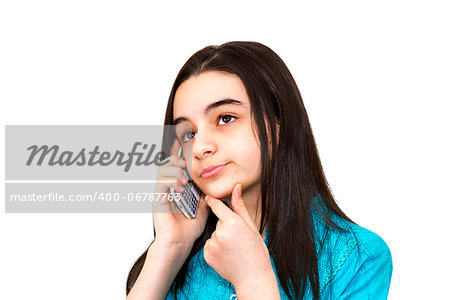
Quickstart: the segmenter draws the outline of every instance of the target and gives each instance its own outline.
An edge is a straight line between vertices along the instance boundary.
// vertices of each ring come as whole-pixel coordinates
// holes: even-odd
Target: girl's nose
[[[216,152],[216,146],[215,142],[213,140],[212,136],[204,133],[202,134],[197,133],[197,135],[193,144],[193,148],[192,149],[193,155],[199,159],[204,159]]]

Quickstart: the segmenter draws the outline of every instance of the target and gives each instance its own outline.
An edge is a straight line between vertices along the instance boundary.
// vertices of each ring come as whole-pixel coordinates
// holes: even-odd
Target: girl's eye
[[[191,139],[193,139],[195,134],[193,131],[188,131],[184,133],[181,136],[181,140],[183,143],[187,142]],[[186,137],[190,138],[189,139],[189,140],[186,140]]]
[[[224,125],[228,124],[232,122],[236,119],[236,117],[229,115],[223,115],[219,117],[219,125]],[[196,133],[192,131],[187,131],[183,133],[180,138],[182,143],[184,143],[188,142],[195,137]],[[220,122],[223,121],[223,123]]]
[[[229,115],[223,115],[218,118],[220,119],[218,120],[222,120],[226,123],[225,124],[228,124],[232,122],[236,119],[236,117]],[[219,122],[219,125],[224,125],[224,124],[220,124],[220,121]],[[233,118],[235,119],[232,119]]]

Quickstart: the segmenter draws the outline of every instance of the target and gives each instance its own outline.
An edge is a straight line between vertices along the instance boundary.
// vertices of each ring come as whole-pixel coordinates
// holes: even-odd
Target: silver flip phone
[[[186,218],[191,219],[195,218],[197,214],[198,207],[200,196],[201,191],[195,184],[192,179],[189,175],[186,168],[183,168],[182,170],[186,179],[189,181],[184,187],[184,191],[181,193],[177,193],[173,187],[170,187],[170,191],[177,205]],[[178,152],[178,156],[184,159],[182,152],[182,146]]]

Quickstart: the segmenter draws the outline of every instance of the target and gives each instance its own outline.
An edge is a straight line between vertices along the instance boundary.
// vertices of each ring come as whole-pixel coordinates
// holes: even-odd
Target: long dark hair
[[[261,211],[260,234],[267,224],[268,244],[269,252],[273,258],[278,278],[283,289],[289,298],[303,298],[308,281],[315,299],[319,298],[319,278],[311,206],[312,199],[319,195],[329,211],[352,223],[355,223],[345,215],[338,206],[325,177],[305,107],[299,90],[292,75],[283,61],[275,52],[261,43],[236,41],[223,44],[219,46],[208,46],[192,55],[182,68],[176,78],[171,91],[165,115],[165,125],[173,125],[173,105],[175,93],[180,85],[190,77],[206,71],[218,71],[237,75],[243,83],[250,100],[252,116],[257,124],[258,134],[261,147]],[[190,260],[204,245],[214,231],[218,218],[210,213],[203,233],[195,242],[190,254],[175,278],[172,287],[174,294],[184,285],[187,268]],[[135,263],[129,273],[126,289],[128,295],[143,266],[147,252],[146,250]],[[339,230],[346,231],[333,222],[328,216],[324,215],[326,222]],[[167,142],[163,147],[163,152],[168,153],[171,145]],[[269,143],[270,139],[279,135],[277,141]]]

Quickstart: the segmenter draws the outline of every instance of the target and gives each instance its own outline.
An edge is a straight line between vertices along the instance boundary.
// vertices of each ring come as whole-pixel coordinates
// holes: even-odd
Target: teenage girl
[[[182,168],[187,168],[192,179],[202,192],[196,219],[188,219],[179,212],[173,202],[166,201],[161,204],[171,209],[172,213],[153,213],[155,239],[130,270],[126,287],[127,299],[333,299],[387,299],[392,271],[392,260],[389,248],[379,235],[356,224],[339,208],[326,181],[307,114],[298,88],[290,72],[279,56],[268,47],[256,42],[230,42],[219,46],[208,46],[197,52],[185,63],[174,82],[166,110],[165,125],[175,125],[176,139],[162,146],[164,151],[170,152],[169,163],[159,167],[156,192],[168,193],[171,186],[181,193],[188,180],[183,177]],[[186,160],[176,156],[181,146]]]

